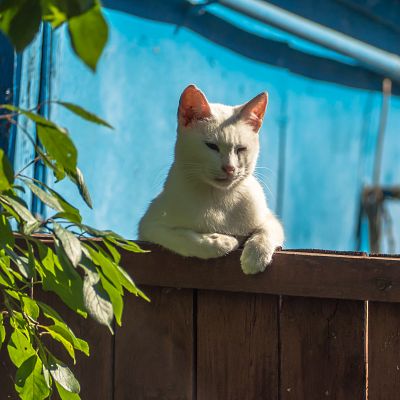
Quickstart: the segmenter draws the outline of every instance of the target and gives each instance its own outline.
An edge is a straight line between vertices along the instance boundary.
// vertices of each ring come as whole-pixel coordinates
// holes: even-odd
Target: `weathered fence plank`
[[[280,315],[281,349],[281,400],[310,400],[333,399],[338,400],[365,399],[365,368],[364,345],[364,306],[363,302],[306,298],[283,297]]]
[[[395,400],[399,399],[400,387],[400,306],[396,304],[370,302],[368,307],[369,311],[368,324],[368,363],[369,367],[368,380],[368,388],[369,400]]]
[[[192,399],[193,383],[193,294],[191,290],[167,289],[145,287],[144,290],[151,299],[151,304],[133,296],[126,297],[123,326],[116,331],[115,344],[115,386],[114,399],[151,400],[161,399],[166,400],[181,400]]]
[[[365,399],[369,380],[369,400],[396,400],[400,389],[400,313],[400,299],[400,258],[314,251],[285,251],[276,253],[272,264],[264,273],[253,276],[245,276],[240,269],[239,252],[214,260],[202,260],[181,257],[153,245],[141,243],[153,251],[149,254],[134,254],[123,251],[123,263],[139,285],[151,285],[144,289],[152,300],[150,304],[139,298],[126,296],[123,328],[116,328],[116,336],[112,337],[105,328],[81,319],[49,294],[35,293],[61,313],[78,336],[88,340],[92,347],[91,358],[79,357],[77,366],[73,368],[82,385],[82,398],[101,400],[159,400],[247,400],[258,399],[278,400]],[[0,397],[14,399],[12,379],[14,368],[6,363],[5,343],[0,355]],[[369,338],[365,337],[365,300],[369,300]],[[366,378],[365,352],[369,354],[369,374]],[[41,235],[41,239],[50,244],[49,237]],[[58,353],[58,344],[49,344]]]
[[[278,368],[279,364],[278,353],[278,326],[277,321],[278,297],[258,294],[248,294],[206,291],[198,291],[197,305],[197,400],[215,400],[220,399],[239,400],[278,399]]]
[[[354,254],[341,253],[285,251],[276,253],[270,266],[261,274],[247,276],[242,273],[240,266],[240,250],[222,258],[206,260],[182,257],[148,243],[140,243],[144,247],[152,250],[152,254],[141,254],[123,253],[123,263],[139,284],[159,286],[192,288],[241,292],[312,297],[379,301],[400,302],[400,257],[371,257]]]

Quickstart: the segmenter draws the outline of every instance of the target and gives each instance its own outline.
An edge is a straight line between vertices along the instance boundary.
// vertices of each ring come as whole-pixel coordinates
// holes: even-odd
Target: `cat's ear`
[[[268,94],[265,92],[261,93],[244,105],[240,113],[242,119],[248,124],[252,127],[255,132],[258,132],[262,124],[267,105],[268,101]]]
[[[201,120],[211,116],[211,110],[208,102],[204,94],[194,85],[189,85],[183,92],[180,98],[178,112],[178,121],[179,125],[187,127],[191,123],[197,120]]]

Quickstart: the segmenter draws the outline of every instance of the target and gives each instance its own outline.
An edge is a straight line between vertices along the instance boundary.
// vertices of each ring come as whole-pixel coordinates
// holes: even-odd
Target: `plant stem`
[[[32,160],[27,164],[19,171],[15,174],[14,178],[16,178],[21,175],[23,171],[24,171],[30,166],[40,160],[40,158],[42,157],[38,156]]]

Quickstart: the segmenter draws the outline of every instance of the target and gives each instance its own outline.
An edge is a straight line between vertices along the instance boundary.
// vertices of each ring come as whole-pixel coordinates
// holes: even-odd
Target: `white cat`
[[[258,132],[261,126],[268,100],[267,94],[263,92],[244,105],[232,107],[219,104],[209,104],[204,94],[195,85],[190,85],[182,92],[178,112],[178,131],[175,149],[175,158],[168,175],[163,190],[152,202],[139,225],[139,236],[141,240],[153,242],[184,256],[191,256],[205,259],[222,256],[237,248],[241,242],[245,241],[244,249],[241,256],[241,265],[244,273],[251,274],[263,271],[270,262],[275,249],[283,244],[284,236],[281,224],[268,208],[262,187],[253,175],[259,150],[259,141]]]

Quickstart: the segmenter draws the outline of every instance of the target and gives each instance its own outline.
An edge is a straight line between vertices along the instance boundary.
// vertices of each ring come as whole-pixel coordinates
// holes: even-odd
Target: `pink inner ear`
[[[258,132],[262,124],[267,105],[268,101],[268,97],[267,93],[263,92],[251,100],[247,103],[246,103],[241,112],[241,115],[245,122],[252,126],[254,131]]]
[[[211,116],[211,110],[208,102],[204,94],[194,85],[189,85],[183,92],[180,99],[178,111],[178,121],[180,125],[187,126],[192,122],[206,118]]]

